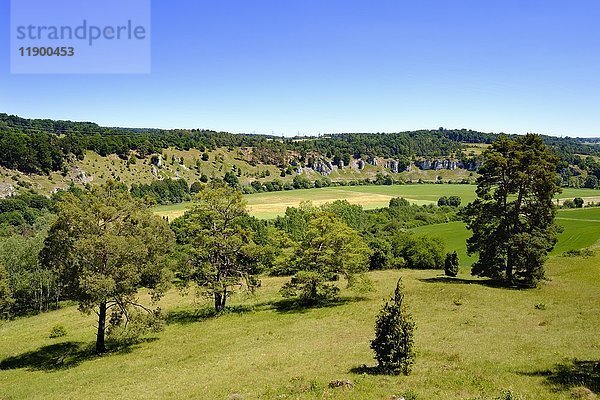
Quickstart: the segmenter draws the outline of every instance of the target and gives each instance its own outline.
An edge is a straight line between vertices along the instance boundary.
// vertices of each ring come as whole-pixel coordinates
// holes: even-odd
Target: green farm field
[[[264,277],[256,295],[238,295],[232,299],[232,311],[217,318],[207,315],[208,304],[190,294],[183,296],[173,289],[160,303],[167,317],[165,330],[123,351],[94,357],[90,350],[94,340],[94,317],[80,314],[74,305],[40,315],[0,323],[0,399],[13,399],[387,399],[412,392],[419,399],[494,399],[507,389],[520,399],[572,399],[572,387],[585,386],[594,391],[600,391],[598,372],[592,366],[600,361],[598,285],[600,281],[600,251],[588,258],[559,256],[560,251],[594,245],[600,233],[600,208],[560,212],[558,221],[566,227],[556,251],[547,262],[548,280],[539,289],[520,291],[490,287],[486,282],[470,277],[465,263],[458,278],[449,280],[432,270],[397,270],[370,273],[376,291],[361,295],[346,290],[342,292],[345,301],[328,307],[300,310],[286,308],[278,291],[287,278]],[[363,364],[374,365],[369,342],[373,335],[375,317],[383,299],[389,297],[399,276],[403,276],[406,287],[406,298],[416,322],[416,364],[410,377],[366,375],[356,369]],[[443,233],[450,247],[459,247],[468,234],[459,223],[418,228],[421,233]],[[328,383],[337,379],[349,379],[355,384],[354,389],[330,389]],[[48,335],[55,324],[63,324],[68,332],[64,338],[50,339]]]
[[[586,248],[594,246],[600,239],[600,207],[595,208],[560,210],[558,212],[556,220],[559,225],[563,227],[563,232],[559,234],[559,241],[550,255],[559,255],[570,250]],[[466,239],[471,236],[464,223],[460,222],[451,222],[453,223],[430,225],[424,226],[412,229],[413,233],[438,237],[445,242],[447,251],[457,251],[459,258],[461,267],[467,271],[468,267],[475,261],[475,257],[469,257],[466,252]]]
[[[248,202],[250,213],[259,218],[273,218],[284,213],[287,207],[297,207],[302,201],[311,201],[314,205],[319,205],[337,200],[346,200],[351,203],[361,205],[366,209],[385,207],[389,204],[390,199],[396,197],[403,197],[416,204],[433,204],[442,196],[460,196],[464,204],[475,200],[475,185],[443,184],[413,184],[411,185],[332,187],[328,188],[308,189],[278,192],[259,193],[245,196]],[[581,197],[588,201],[600,201],[600,190],[582,189],[565,189],[558,197],[559,201]],[[190,202],[172,205],[155,207],[155,212],[159,215],[168,217],[172,219],[182,215],[190,206]]]

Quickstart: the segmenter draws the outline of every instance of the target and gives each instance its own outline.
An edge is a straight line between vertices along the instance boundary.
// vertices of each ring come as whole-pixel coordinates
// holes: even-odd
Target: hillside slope
[[[242,185],[247,185],[254,181],[266,182],[278,179],[284,182],[291,182],[296,175],[303,175],[312,181],[326,177],[333,181],[374,180],[378,173],[392,176],[405,181],[435,181],[440,178],[446,181],[474,181],[476,173],[460,168],[453,170],[423,170],[413,164],[410,171],[394,172],[389,168],[389,159],[379,158],[379,165],[364,164],[360,170],[355,160],[348,166],[340,167],[334,166],[329,173],[320,173],[300,165],[285,169],[274,165],[257,163],[250,159],[245,148],[219,148],[212,151],[201,152],[197,149],[183,150],[168,148],[161,152],[161,162],[153,164],[153,155],[142,157],[131,156],[124,159],[114,155],[101,156],[92,151],[86,151],[83,160],[74,159],[66,165],[63,171],[44,174],[25,173],[17,170],[0,167],[0,198],[21,190],[34,189],[44,194],[50,194],[57,190],[66,188],[70,185],[101,184],[110,179],[122,182],[130,186],[134,184],[146,184],[156,180],[167,179],[185,179],[189,185],[200,180],[204,174],[208,179],[224,177],[225,172],[234,171]],[[204,152],[209,156],[207,162],[201,158]],[[281,176],[283,170],[285,175]]]
[[[439,180],[472,181],[481,162],[480,153],[499,135],[463,129],[445,129],[384,133],[345,133],[293,138],[220,132],[203,129],[154,129],[103,127],[94,123],[35,119],[27,119],[0,113],[0,198],[24,189],[32,188],[47,194],[71,184],[101,183],[113,178],[129,185],[146,183],[165,178],[184,179],[190,184],[199,180],[222,177],[227,173],[234,173],[243,185],[257,180],[262,183],[276,179],[289,182],[297,175],[302,175],[312,182],[319,179],[338,181],[374,180],[380,174],[380,181],[389,173],[391,179],[406,181],[434,181]],[[593,140],[583,141],[577,139],[542,136],[544,140],[560,157],[559,171],[562,186],[595,188],[600,186],[600,149]]]

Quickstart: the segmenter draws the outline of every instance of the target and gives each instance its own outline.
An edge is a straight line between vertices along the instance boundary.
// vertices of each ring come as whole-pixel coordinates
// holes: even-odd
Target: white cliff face
[[[480,165],[476,163],[465,165],[457,161],[446,159],[436,159],[432,160],[424,160],[415,162],[416,166],[423,170],[455,170],[459,168],[464,168],[470,170],[474,170],[478,169]]]
[[[330,161],[326,162],[320,159],[313,161],[312,169],[322,175],[326,176],[330,175],[333,171],[333,167]]]
[[[6,183],[0,183],[0,199],[10,197],[16,194],[16,190],[14,186],[12,184]]]
[[[93,180],[93,176],[88,176],[86,172],[82,169],[78,167],[74,167],[72,171],[74,176],[74,181],[77,181],[76,182],[84,185],[92,182]]]
[[[368,163],[374,166],[378,166],[379,164],[379,160],[375,157],[368,159],[367,162]]]
[[[393,160],[389,160],[387,163],[387,168],[388,168],[394,173],[400,172],[398,169],[399,164],[397,161]]]
[[[162,155],[158,154],[159,155],[152,156],[151,161],[153,165],[159,168],[162,168],[163,164],[163,159]]]

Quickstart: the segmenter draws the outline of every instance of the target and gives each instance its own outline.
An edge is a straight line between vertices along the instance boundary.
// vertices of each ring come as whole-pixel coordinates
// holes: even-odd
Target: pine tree
[[[484,162],[479,172],[477,191],[477,199],[466,207],[463,217],[473,235],[466,243],[469,254],[477,253],[480,259],[472,265],[472,274],[501,281],[509,285],[535,286],[544,276],[544,263],[548,253],[554,248],[560,228],[554,222],[556,211],[553,198],[561,190],[557,183],[556,169],[558,158],[544,143],[543,139],[538,135],[529,134],[513,140],[501,135],[483,155]]]

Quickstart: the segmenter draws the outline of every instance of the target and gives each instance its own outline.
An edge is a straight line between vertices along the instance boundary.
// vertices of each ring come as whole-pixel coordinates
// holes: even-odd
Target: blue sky
[[[10,0],[0,0],[0,112],[32,117],[94,121],[109,126],[205,128],[238,132],[309,134],[332,132],[389,132],[426,128],[468,128],[485,131],[600,137],[600,1],[508,0],[496,1],[466,0],[372,1],[334,0],[152,0],[152,72],[147,75],[11,75],[9,57]]]

